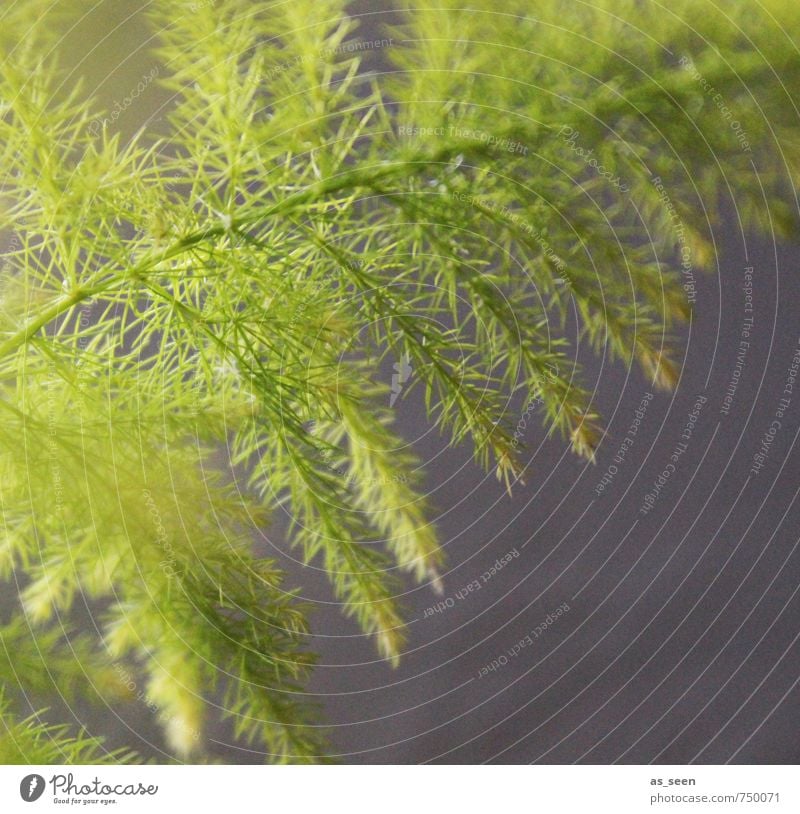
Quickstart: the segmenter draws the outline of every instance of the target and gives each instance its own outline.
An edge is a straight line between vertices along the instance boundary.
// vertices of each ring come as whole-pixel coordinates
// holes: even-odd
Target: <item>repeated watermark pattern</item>
[[[511,647],[478,670],[477,677],[482,678],[493,672],[508,665],[510,661],[518,656],[526,648],[532,645],[562,617],[571,610],[568,603],[564,602],[557,608],[548,614],[542,622],[532,628]]]
[[[395,403],[403,391],[403,387],[412,375],[413,371],[410,361],[410,354],[405,353],[398,362],[394,363],[393,367],[394,371],[391,381],[390,407],[393,407]]]
[[[10,261],[6,255],[11,255],[20,249],[20,240],[18,232],[14,232],[12,235],[8,245],[3,253],[4,257],[2,266],[0,268],[0,274],[5,275],[9,269]],[[2,307],[1,302],[0,307]]]
[[[691,249],[686,238],[686,228],[679,214],[668,193],[660,176],[653,176],[650,180],[658,192],[660,199],[672,220],[676,235],[680,246],[681,264],[681,273],[684,279],[683,288],[686,293],[688,303],[696,303],[696,283]]]
[[[725,103],[723,95],[717,91],[697,69],[691,59],[686,56],[682,56],[679,61],[712,100],[719,110],[722,116],[734,132],[743,152],[752,154],[752,149],[746,132],[739,121],[733,117],[733,112]]]
[[[158,76],[160,70],[158,66],[154,66],[148,74],[144,74],[137,84],[121,101],[117,100],[114,104],[111,113],[107,116],[102,118],[98,118],[92,121],[88,128],[89,134],[93,137],[97,135],[106,125],[116,123],[120,115],[126,110],[145,92],[148,87]]]
[[[452,608],[458,603],[480,591],[488,582],[515,559],[519,556],[518,548],[514,548],[502,557],[498,558],[493,565],[479,576],[467,583],[451,595],[424,610],[422,618],[428,618]]]
[[[623,183],[619,175],[615,175],[601,164],[598,161],[594,156],[595,149],[586,150],[584,147],[579,146],[577,142],[580,137],[580,132],[571,127],[566,125],[561,127],[558,135],[573,152],[584,160],[587,166],[593,168],[598,175],[606,179],[621,192],[626,193],[630,191],[629,185]]]
[[[136,681],[124,665],[118,662],[113,666],[123,684],[133,698],[142,703],[154,714],[159,714],[161,709],[159,705],[150,699],[147,693],[140,689]],[[189,736],[195,743],[199,743],[201,735],[198,730],[189,726],[180,716],[172,715],[161,721],[173,731],[179,730],[184,734]]]
[[[481,200],[480,196],[453,191],[451,197],[461,202],[481,208],[486,208],[498,213],[534,239],[540,247],[544,255],[556,269],[562,281],[572,287],[572,281],[566,269],[566,263],[555,251],[542,232],[507,205],[500,205],[492,199]]]
[[[794,386],[797,382],[800,365],[800,340],[799,338],[786,372],[783,389],[780,395],[779,400],[774,412],[774,417],[762,437],[758,450],[753,456],[749,474],[756,477],[764,466],[770,454],[774,442],[783,425],[784,419],[791,405],[794,392]]]
[[[429,126],[399,125],[397,131],[399,136],[408,137],[443,137],[458,138],[466,140],[473,140],[508,153],[524,155],[528,155],[528,147],[517,141],[506,137],[496,136],[486,131],[454,125]]]
[[[147,488],[142,491],[142,496],[145,501],[156,531],[156,540],[166,555],[166,559],[160,562],[159,566],[169,579],[176,576],[175,569],[176,564],[175,551],[174,547],[170,541],[159,510],[151,493]]]
[[[327,59],[333,56],[373,51],[390,47],[394,44],[393,38],[381,38],[383,39],[349,41],[332,48],[322,49],[313,54],[299,56],[280,64],[271,67],[262,74],[262,81],[268,81],[284,73],[294,67],[305,64]]]
[[[652,510],[666,485],[676,473],[682,457],[687,451],[703,408],[707,402],[707,396],[701,394],[696,397],[693,407],[689,412],[681,432],[680,439],[676,443],[670,456],[670,461],[655,481],[650,491],[644,496],[642,505],[639,511],[645,516]]]
[[[644,419],[649,405],[654,395],[646,391],[634,413],[634,417],[629,426],[626,434],[619,446],[613,458],[613,462],[608,467],[594,488],[596,494],[600,496],[611,484],[619,471],[619,467],[623,465],[627,458],[627,454],[635,442],[640,427]]]
[[[754,268],[748,265],[744,270],[744,280],[743,284],[744,298],[744,314],[740,326],[740,334],[734,367],[723,397],[723,401],[720,411],[720,415],[728,415],[730,411],[745,365],[747,356],[751,345],[751,334],[754,328],[753,283]]]
[[[536,395],[529,399],[524,410],[517,422],[511,442],[512,447],[517,450],[524,436],[527,429],[529,420],[538,407],[544,403],[543,395],[540,390]],[[546,363],[546,375],[553,380],[557,378],[559,369],[558,365]]]

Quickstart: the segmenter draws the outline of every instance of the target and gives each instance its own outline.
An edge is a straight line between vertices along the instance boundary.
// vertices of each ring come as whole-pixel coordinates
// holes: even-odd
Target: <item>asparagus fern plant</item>
[[[743,228],[792,232],[796,228],[797,110],[790,89],[800,81],[800,6],[793,0],[716,4],[706,0],[649,0],[417,2],[396,8],[395,26],[365,35],[340,0],[149,2],[157,80],[173,94],[167,124],[151,124],[125,141],[82,86],[63,81],[57,45],[75,7],[27,0],[2,10],[1,114],[3,267],[0,294],[0,577],[19,600],[2,628],[0,760],[38,763],[127,759],[91,737],[13,709],[91,685],[101,699],[143,694],[177,758],[202,760],[204,723],[222,709],[239,737],[275,761],[322,760],[329,750],[301,691],[313,663],[306,610],[274,561],[253,556],[251,539],[279,507],[293,518],[286,543],[329,575],[335,597],[391,664],[402,657],[405,621],[395,599],[401,574],[437,588],[444,563],[415,456],[400,449],[385,389],[372,374],[384,355],[406,360],[415,373],[401,397],[420,387],[431,422],[453,443],[471,443],[477,461],[514,489],[526,466],[509,399],[536,400],[545,431],[561,434],[579,456],[592,457],[603,427],[575,360],[575,341],[640,367],[656,386],[670,387],[678,375],[668,338],[695,306],[693,275],[716,264],[708,226],[719,219],[721,192],[732,189]],[[74,609],[88,602],[95,612],[93,637],[68,635]]]

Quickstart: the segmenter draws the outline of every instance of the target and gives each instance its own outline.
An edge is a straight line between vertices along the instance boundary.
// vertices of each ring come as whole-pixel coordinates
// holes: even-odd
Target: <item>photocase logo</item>
[[[27,802],[33,802],[39,799],[44,791],[45,785],[44,778],[38,774],[31,774],[24,777],[20,784],[20,794],[23,800]]]
[[[401,360],[393,365],[395,372],[392,376],[390,403],[389,407],[393,407],[397,399],[401,393],[404,385],[410,377],[413,371],[410,362],[410,355],[407,353],[401,357]]]

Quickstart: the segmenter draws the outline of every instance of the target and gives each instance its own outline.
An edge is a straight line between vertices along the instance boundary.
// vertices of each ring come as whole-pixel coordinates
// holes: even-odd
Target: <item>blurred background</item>
[[[344,763],[485,762],[794,763],[800,760],[797,722],[800,717],[800,619],[798,529],[800,392],[792,398],[760,473],[750,475],[753,458],[773,421],[800,338],[800,246],[776,244],[740,233],[733,215],[715,230],[719,273],[699,276],[692,324],[679,338],[680,382],[674,393],[649,395],[644,377],[581,350],[581,359],[608,429],[594,466],[577,459],[558,438],[547,439],[537,421],[528,421],[525,438],[531,454],[526,483],[509,496],[493,475],[485,475],[472,463],[470,449],[448,449],[427,426],[416,394],[396,402],[397,427],[426,460],[428,486],[449,559],[442,597],[411,585],[403,599],[411,622],[408,651],[396,670],[376,658],[374,646],[341,616],[320,571],[300,565],[285,543],[286,519],[278,515],[256,545],[288,571],[288,577],[315,606],[313,648],[322,655],[310,688],[329,725],[334,751]],[[92,5],[62,40],[73,81],[82,81],[110,112],[157,66],[141,1],[107,0]],[[162,762],[169,755],[145,705],[119,708],[73,707],[52,718],[81,722],[92,732]],[[161,131],[170,96],[154,81],[119,114],[113,126],[127,138],[141,126]],[[383,25],[398,19],[390,3],[354,2],[362,39],[380,38]],[[222,725],[212,732],[211,757],[227,762],[263,762],[263,755],[238,747]],[[752,268],[753,325],[744,364],[738,369],[747,267]],[[645,515],[640,511],[680,442],[687,447]],[[379,50],[365,55],[367,68],[384,69]],[[730,404],[724,400],[732,379],[739,380]]]

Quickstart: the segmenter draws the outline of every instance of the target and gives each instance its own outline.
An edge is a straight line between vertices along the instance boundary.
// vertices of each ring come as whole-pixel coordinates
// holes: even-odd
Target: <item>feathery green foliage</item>
[[[797,109],[787,89],[798,83],[800,7],[792,0],[716,5],[703,0],[543,2],[426,2],[408,3],[401,23],[366,48],[342,0],[152,2],[147,11],[157,39],[158,81],[174,94],[166,128],[148,127],[126,142],[80,86],[64,86],[56,45],[71,5],[27,0],[2,13],[0,83],[1,226],[6,235],[0,295],[0,579],[19,574],[21,616],[2,632],[29,668],[0,664],[1,680],[37,691],[72,686],[77,668],[58,649],[59,627],[79,601],[101,607],[103,658],[83,639],[74,656],[104,698],[114,691],[112,659],[145,694],[177,755],[202,760],[204,722],[220,698],[238,736],[277,761],[320,760],[327,748],[301,692],[312,663],[305,610],[274,563],[252,555],[251,535],[279,505],[291,514],[290,544],[329,575],[336,598],[393,664],[403,651],[404,621],[396,600],[401,571],[437,587],[442,559],[416,460],[392,430],[387,388],[374,383],[381,358],[407,359],[415,374],[402,396],[421,387],[431,421],[453,442],[470,442],[477,460],[511,488],[525,467],[509,399],[539,399],[544,427],[565,437],[579,455],[592,458],[602,426],[575,360],[574,330],[594,350],[639,366],[657,387],[675,384],[668,333],[691,313],[694,273],[716,262],[705,225],[720,218],[717,192],[735,184],[738,215],[745,227],[796,233]],[[94,743],[14,719],[4,706],[1,757],[35,763],[108,760]],[[367,53],[393,68],[389,73],[363,70]],[[722,114],[734,109],[738,130]]]

